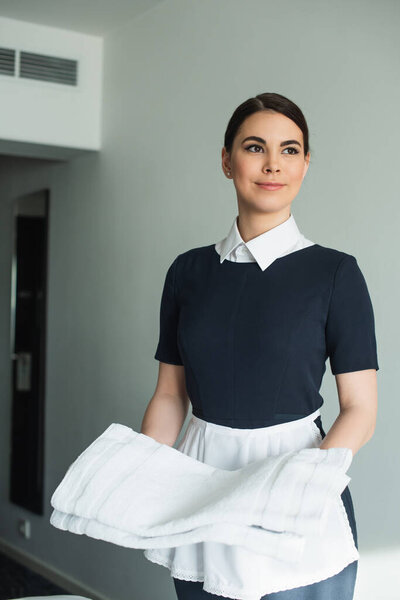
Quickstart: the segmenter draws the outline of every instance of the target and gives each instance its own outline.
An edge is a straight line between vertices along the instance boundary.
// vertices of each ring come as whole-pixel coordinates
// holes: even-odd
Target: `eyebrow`
[[[242,143],[247,142],[245,141],[253,140],[257,141],[266,145],[266,141],[262,138],[257,136],[249,136],[242,140]],[[300,146],[301,148],[301,144],[296,140],[287,140],[280,143],[280,147],[291,144],[296,144]]]

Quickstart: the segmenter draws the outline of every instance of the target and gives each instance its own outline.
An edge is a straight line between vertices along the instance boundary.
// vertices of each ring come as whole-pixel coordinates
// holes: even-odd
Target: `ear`
[[[222,149],[222,167],[225,173],[226,170],[231,170],[230,159],[230,157],[228,153],[225,148],[224,146]]]
[[[305,161],[303,175],[303,180],[307,172],[309,166],[310,158],[310,152],[308,152],[306,156]]]

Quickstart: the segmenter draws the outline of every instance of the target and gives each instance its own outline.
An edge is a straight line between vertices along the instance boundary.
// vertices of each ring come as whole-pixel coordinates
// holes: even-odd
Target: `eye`
[[[286,149],[289,150],[293,150],[294,152],[294,154],[298,154],[299,152],[296,148],[292,147],[289,147],[285,149],[286,151]]]
[[[251,148],[257,147],[255,148],[261,148],[262,151],[262,147],[256,144],[251,144],[253,145],[246,146],[245,149],[248,150]]]

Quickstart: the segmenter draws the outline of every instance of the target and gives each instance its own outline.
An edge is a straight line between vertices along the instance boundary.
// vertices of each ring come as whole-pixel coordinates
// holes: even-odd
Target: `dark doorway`
[[[44,514],[43,502],[44,490],[44,446],[46,338],[48,238],[49,204],[49,190],[41,190],[16,199],[14,206],[14,250],[12,264],[11,309],[12,408],[11,417],[10,482],[10,501],[40,515]]]

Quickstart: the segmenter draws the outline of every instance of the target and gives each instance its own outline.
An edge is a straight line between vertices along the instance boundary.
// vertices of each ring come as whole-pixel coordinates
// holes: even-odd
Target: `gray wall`
[[[310,168],[291,209],[302,232],[313,241],[354,254],[367,280],[375,311],[379,359],[379,414],[375,436],[356,456],[349,472],[364,565],[380,565],[374,576],[380,583],[399,546],[399,480],[393,464],[398,457],[397,424],[400,418],[395,369],[394,341],[399,335],[399,288],[397,276],[399,200],[398,182],[399,80],[399,4],[395,2],[305,0],[279,3],[268,0],[168,0],[105,37],[104,54],[103,150],[97,155],[82,156],[67,164],[4,158],[0,170],[0,316],[0,478],[0,540],[107,597],[122,599],[176,598],[169,571],[146,560],[140,552],[57,530],[49,525],[50,497],[71,462],[113,421],[138,429],[155,386],[158,364],[153,357],[157,341],[159,302],[166,269],[179,252],[223,238],[238,210],[233,184],[224,177],[219,163],[225,127],[235,107],[250,96],[267,91],[281,92],[299,104],[308,120],[312,155]],[[17,196],[48,185],[51,189],[45,477],[47,509],[43,519],[8,502],[10,415],[9,310],[12,202]],[[326,431],[339,412],[335,381],[328,367],[321,392],[326,401],[321,414]],[[31,519],[32,540],[24,540],[17,534],[17,518]],[[367,585],[372,599],[372,580]]]

